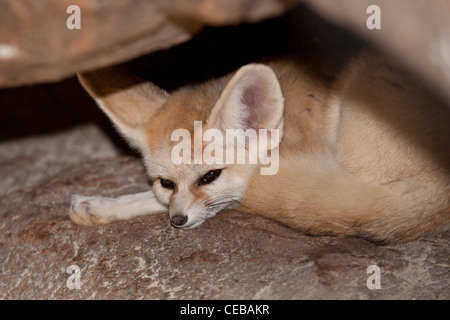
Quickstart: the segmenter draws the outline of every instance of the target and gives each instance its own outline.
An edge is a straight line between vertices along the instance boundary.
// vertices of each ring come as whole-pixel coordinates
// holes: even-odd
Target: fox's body
[[[429,95],[412,79],[390,61],[373,54],[365,54],[353,61],[330,88],[320,77],[306,71],[295,62],[282,60],[264,65],[254,64],[245,66],[235,73],[197,86],[180,89],[170,94],[137,78],[121,78],[120,74],[104,71],[80,76],[81,82],[128,140],[141,151],[149,175],[153,181],[153,190],[146,193],[110,199],[99,197],[74,197],[70,215],[75,222],[88,225],[126,219],[132,216],[168,210],[174,225],[184,228],[196,227],[221,210],[234,207],[242,211],[259,214],[310,234],[328,234],[362,237],[381,242],[409,240],[431,232],[448,230],[450,222],[450,110]],[[229,129],[278,129],[280,144],[271,143],[267,153],[279,153],[279,167],[276,174],[262,175],[257,164],[174,164],[170,155],[176,142],[170,140],[175,129],[185,128],[194,136],[194,121],[202,121],[204,128]]]

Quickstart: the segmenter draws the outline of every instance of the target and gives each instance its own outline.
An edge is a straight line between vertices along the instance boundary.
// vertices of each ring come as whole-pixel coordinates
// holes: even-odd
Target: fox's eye
[[[205,185],[210,183],[217,179],[220,175],[222,171],[222,169],[215,169],[217,170],[212,170],[208,172],[198,180],[198,185]]]
[[[174,183],[170,180],[161,178],[160,181],[160,183],[163,188],[170,189],[174,189]]]

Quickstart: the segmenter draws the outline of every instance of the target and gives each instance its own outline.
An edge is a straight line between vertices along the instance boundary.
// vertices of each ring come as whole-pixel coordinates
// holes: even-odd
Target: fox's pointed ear
[[[165,91],[145,80],[129,73],[124,70],[115,67],[113,68],[106,68],[93,72],[78,74],[78,78],[83,86],[94,99],[100,107],[112,121],[122,135],[135,147],[140,149],[145,145],[147,140],[144,125],[149,122],[155,111],[164,105],[170,95]]]
[[[279,137],[279,141],[281,141],[283,126],[283,121],[284,99],[279,82],[275,74],[271,68],[262,64],[249,64],[239,69],[229,82],[211,112],[208,122],[207,127],[212,128],[216,128],[222,131],[229,129],[254,129],[258,131],[260,129],[278,129]]]

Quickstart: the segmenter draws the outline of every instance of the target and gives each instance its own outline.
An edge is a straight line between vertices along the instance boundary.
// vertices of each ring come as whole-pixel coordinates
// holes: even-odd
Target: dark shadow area
[[[206,27],[190,41],[166,50],[156,52],[126,63],[136,74],[149,80],[169,91],[189,83],[201,82],[213,77],[220,76],[245,64],[262,58],[283,55],[295,55],[308,64],[313,63],[321,71],[331,76],[344,65],[347,60],[367,44],[352,34],[327,22],[305,6],[301,5],[284,16],[254,24],[244,24],[232,27]],[[55,132],[85,123],[96,123],[125,153],[129,150],[122,139],[114,130],[110,123],[80,85],[77,79],[73,77],[60,82],[17,88],[0,90],[0,141]]]
[[[300,5],[282,17],[265,21],[255,24],[243,24],[236,26],[215,28],[211,27],[206,27],[188,42],[138,58],[128,63],[134,73],[153,82],[168,91],[172,90],[190,83],[198,83],[215,77],[219,77],[236,69],[245,64],[257,61],[262,58],[266,58],[282,56],[294,56],[306,64],[314,66],[320,73],[331,77],[339,71],[349,59],[362,49],[370,45],[353,34],[328,22],[304,5]]]

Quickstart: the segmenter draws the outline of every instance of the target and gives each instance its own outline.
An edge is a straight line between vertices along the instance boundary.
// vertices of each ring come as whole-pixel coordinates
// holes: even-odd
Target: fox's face
[[[174,226],[189,229],[197,227],[207,219],[212,217],[219,211],[237,206],[243,198],[247,183],[253,170],[247,170],[244,165],[201,165],[197,164],[183,165],[174,165],[169,162],[161,162],[162,157],[156,156],[153,160],[147,161],[147,167],[153,182],[153,191],[158,200],[169,208],[169,212],[171,221]]]
[[[239,133],[254,131],[257,139],[261,138],[261,129],[271,129],[270,143],[259,145],[258,154],[269,153],[277,149],[282,136],[283,122],[283,104],[284,100],[277,77],[269,67],[257,64],[252,64],[243,67],[232,76],[228,76],[197,87],[179,90],[170,94],[142,79],[110,69],[78,76],[83,85],[130,143],[139,150],[143,156],[148,175],[152,181],[154,194],[161,203],[168,207],[171,221],[174,226],[189,229],[196,227],[222,210],[237,206],[243,198],[251,176],[258,173],[259,164],[248,161],[243,163],[237,160],[239,143],[230,147],[230,142],[234,143],[240,139],[225,140],[231,129]],[[251,158],[250,138],[242,144],[246,160]]]

